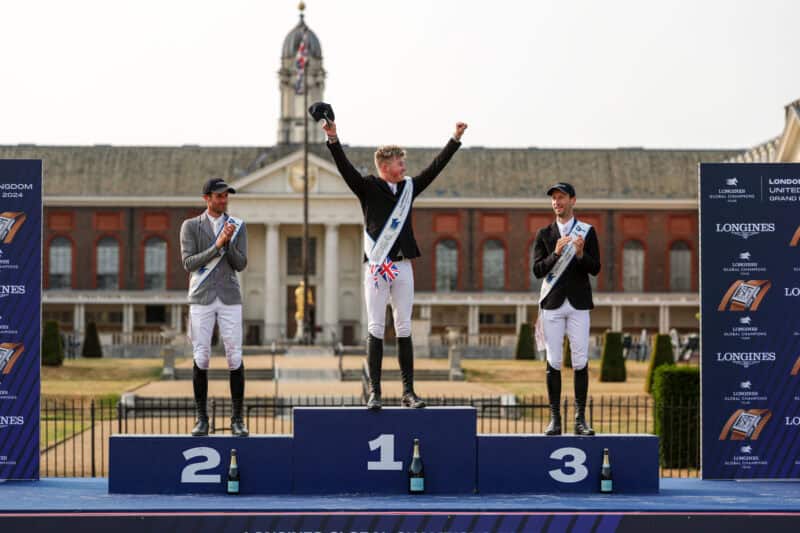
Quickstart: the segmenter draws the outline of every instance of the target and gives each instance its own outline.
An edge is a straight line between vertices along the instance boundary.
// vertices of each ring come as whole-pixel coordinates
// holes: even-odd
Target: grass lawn
[[[124,392],[130,391],[153,380],[159,379],[162,367],[162,359],[105,359],[79,358],[72,360],[65,360],[63,366],[59,367],[42,366],[42,395],[53,397],[85,397],[106,398],[117,397]]]
[[[494,360],[466,359],[461,361],[467,378],[470,382],[494,383],[506,388],[513,394],[526,396],[537,395],[546,395],[545,372],[545,362],[528,360]],[[626,361],[627,381],[619,383],[599,383],[600,360],[592,360],[589,364],[590,379],[589,394],[593,396],[604,395],[613,395],[634,396],[645,395],[644,385],[648,366],[647,362]],[[572,396],[572,379],[573,373],[571,369],[562,369],[562,395]]]

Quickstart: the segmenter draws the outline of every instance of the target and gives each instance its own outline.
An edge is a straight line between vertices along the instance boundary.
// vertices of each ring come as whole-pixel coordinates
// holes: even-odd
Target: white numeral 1
[[[395,461],[394,456],[395,436],[392,434],[382,434],[374,440],[369,441],[369,447],[371,451],[378,449],[380,450],[380,461],[368,461],[367,466],[368,470],[390,471],[395,470],[402,470],[403,466],[401,461]]]
[[[584,451],[580,449],[571,447],[566,447],[555,450],[550,456],[551,459],[561,460],[568,456],[572,459],[564,462],[564,467],[571,468],[574,472],[567,474],[561,469],[550,470],[549,474],[554,480],[564,483],[577,483],[585,479],[588,475],[588,470],[584,465],[587,457]]]

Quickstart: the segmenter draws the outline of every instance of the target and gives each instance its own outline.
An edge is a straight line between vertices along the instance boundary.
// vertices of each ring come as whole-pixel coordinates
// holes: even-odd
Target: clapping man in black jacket
[[[414,289],[414,281],[411,260],[421,255],[414,237],[411,212],[413,200],[432,183],[461,145],[460,140],[468,125],[458,121],[454,133],[442,151],[427,168],[414,178],[406,176],[405,150],[393,145],[381,146],[375,151],[374,162],[379,176],[362,176],[348,160],[338,139],[336,124],[328,119],[322,126],[328,138],[327,145],[341,174],[348,186],[359,199],[364,217],[365,296],[368,316],[368,362],[370,393],[367,405],[368,409],[379,409],[381,405],[381,387],[380,382],[385,324],[385,310],[388,302],[392,305],[403,388],[402,406],[420,408],[426,403],[415,394],[413,386],[413,351],[411,335],[411,319]]]
[[[550,422],[545,431],[546,436],[562,434],[560,410],[562,352],[564,335],[569,338],[574,376],[574,388],[576,405],[575,422],[575,435],[593,435],[594,431],[585,420],[585,410],[588,392],[588,346],[590,327],[590,311],[593,307],[592,294],[589,275],[597,276],[601,267],[598,241],[595,229],[591,225],[577,220],[573,211],[576,200],[575,188],[568,183],[558,182],[547,190],[556,219],[553,223],[539,230],[535,236],[533,272],[537,278],[544,278],[539,300],[540,308],[537,329],[543,332],[547,356],[547,369],[546,380],[551,412]]]

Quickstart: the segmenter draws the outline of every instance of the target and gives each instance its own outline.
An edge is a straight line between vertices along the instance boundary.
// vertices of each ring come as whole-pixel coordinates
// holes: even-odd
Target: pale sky
[[[325,99],[334,106],[341,140],[353,145],[396,143],[408,146],[438,146],[446,140],[458,119],[469,123],[466,146],[547,147],[749,148],[781,133],[784,105],[800,97],[797,26],[800,17],[800,2],[788,0],[551,1],[463,0],[307,0],[306,21],[321,41],[327,77]],[[0,144],[228,145],[263,146],[275,144],[279,109],[278,73],[282,41],[298,21],[297,0],[104,0],[17,0],[0,3],[0,44],[3,72],[0,84]]]

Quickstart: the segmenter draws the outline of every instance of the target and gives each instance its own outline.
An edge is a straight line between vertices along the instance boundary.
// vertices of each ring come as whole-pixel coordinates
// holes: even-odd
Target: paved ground
[[[337,357],[331,355],[325,356],[291,356],[279,355],[274,358],[276,367],[284,369],[338,369],[339,361]],[[272,368],[272,355],[245,355],[244,360],[247,368]],[[415,368],[424,369],[448,369],[448,363],[447,359],[414,358]],[[343,368],[348,369],[360,369],[363,363],[364,355],[358,356],[346,356],[342,358]],[[383,369],[400,369],[396,356],[386,355],[383,361]],[[224,356],[212,356],[211,368],[226,368],[226,362]],[[176,367],[192,368],[192,359],[187,357],[176,361]]]
[[[278,396],[316,395],[325,396],[361,396],[361,382],[321,381],[280,381],[277,385]],[[486,384],[462,382],[451,382],[417,381],[414,386],[416,391],[421,397],[432,396],[480,396],[502,394],[508,392],[505,388],[496,384]],[[192,383],[189,379],[178,381],[155,381],[137,389],[134,394],[147,397],[192,397]],[[272,381],[251,381],[246,382],[246,397],[275,396],[276,384]],[[209,384],[209,394],[213,397],[227,397],[229,393],[229,383],[223,380],[211,380]],[[384,396],[398,396],[402,393],[400,381],[389,381],[382,384]]]

